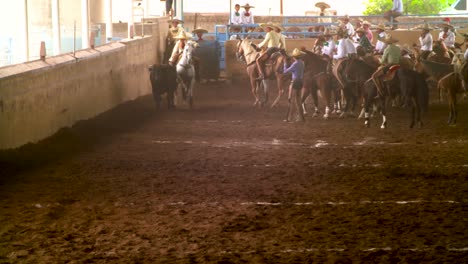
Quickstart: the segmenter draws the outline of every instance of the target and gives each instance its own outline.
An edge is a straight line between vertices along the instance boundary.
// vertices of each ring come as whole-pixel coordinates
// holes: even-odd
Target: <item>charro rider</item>
[[[276,27],[273,23],[269,22],[259,26],[267,32],[264,40],[256,47],[259,52],[263,47],[267,47],[266,51],[263,51],[259,57],[256,60],[257,65],[259,73],[257,80],[261,80],[265,79],[264,68],[264,64],[270,57],[274,53],[280,50],[279,48],[280,44],[281,36],[275,31]]]
[[[171,25],[168,31],[166,39],[166,49],[164,61],[168,61],[170,57],[170,53],[169,52],[173,50],[176,41],[175,37],[179,35],[181,32],[185,32],[182,26],[179,25],[183,23],[182,19],[174,18],[170,21]]]
[[[380,62],[382,64],[372,76],[372,80],[373,80],[377,88],[378,96],[382,96],[385,91],[385,86],[383,78],[390,68],[390,67],[395,65],[399,65],[400,62],[401,52],[399,47],[394,44],[399,41],[390,35],[383,41],[387,44]]]
[[[421,47],[421,53],[420,55],[422,59],[426,60],[431,53],[433,48],[433,39],[431,33],[430,35],[430,30],[432,30],[432,29],[426,22],[423,27],[419,28],[423,31],[422,32],[419,38],[420,43]]]
[[[445,24],[442,24],[443,29],[439,34],[439,40],[441,40],[445,43],[446,47],[452,50],[456,47],[454,46],[455,42],[455,33],[450,30],[453,29],[453,26],[447,23],[443,23]]]
[[[384,41],[387,35],[386,36],[385,29],[385,25],[383,24],[379,24],[376,29],[377,31],[377,40],[375,48],[375,54],[383,54],[384,51],[386,47],[386,43]]]
[[[356,30],[356,33],[359,39],[358,45],[362,48],[365,54],[360,54],[363,55],[364,55],[368,53],[371,53],[373,49],[373,47],[366,35],[365,29],[361,27]]]
[[[336,46],[333,36],[337,34],[331,34],[329,27],[328,29],[327,27],[323,33],[323,36],[325,39],[322,50],[322,55],[327,57],[327,59],[332,59],[335,51],[336,50]]]
[[[356,57],[356,49],[353,42],[350,40],[347,31],[341,30],[340,29],[337,33],[339,40],[338,39],[337,53],[333,58],[337,60],[341,59],[348,58]]]
[[[170,58],[169,59],[169,64],[173,66],[175,66],[177,63],[180,55],[182,54],[187,40],[191,38],[190,33],[186,33],[185,31],[181,31],[178,35],[173,38],[178,41],[175,44]]]

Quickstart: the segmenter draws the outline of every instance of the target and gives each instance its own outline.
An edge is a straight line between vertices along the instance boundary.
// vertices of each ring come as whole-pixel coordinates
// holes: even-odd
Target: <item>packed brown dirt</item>
[[[428,113],[423,116],[424,128],[410,130],[408,109],[390,109],[388,130],[380,130],[380,118],[373,119],[372,128],[364,128],[363,121],[353,118],[324,120],[307,116],[305,123],[284,123],[285,101],[277,108],[253,108],[247,84],[211,83],[197,86],[194,111],[180,105],[176,111],[156,111],[150,96],[141,98],[68,129],[64,129],[49,139],[14,150],[0,152],[0,263],[467,263],[468,257],[468,107],[462,103],[459,113],[459,125],[449,128],[445,123],[449,111],[446,105],[431,105]]]

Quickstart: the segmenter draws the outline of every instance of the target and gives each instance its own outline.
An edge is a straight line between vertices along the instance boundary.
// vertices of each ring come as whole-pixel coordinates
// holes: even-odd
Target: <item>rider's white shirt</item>
[[[431,34],[429,33],[427,33],[424,38],[420,37],[419,38],[420,43],[422,52],[423,51],[432,51],[432,45],[433,39]]]
[[[379,40],[378,39],[376,45],[375,50],[380,53],[384,53],[383,52],[385,49],[387,45],[383,41]],[[386,35],[386,33],[384,32],[382,32],[377,36],[381,39],[385,39]]]
[[[334,59],[338,59],[345,58],[349,55],[347,54],[354,54],[356,53],[356,49],[352,41],[348,38],[343,38],[345,39],[340,39],[337,48],[337,53],[334,57]]]
[[[245,16],[246,11],[244,9],[241,13],[241,18],[242,24],[255,24],[254,20],[254,16],[251,10],[249,10],[249,14],[250,14],[249,16]]]
[[[237,16],[235,15],[236,11],[234,11],[231,16],[231,23],[234,24],[242,24],[242,20],[241,13],[239,10],[239,16]]]
[[[449,48],[454,47],[455,40],[455,36],[454,32],[450,31],[447,32],[447,36],[444,40],[443,37],[443,36],[445,32],[443,31],[439,33],[439,39],[443,39],[446,46]]]
[[[355,32],[354,28],[352,24],[348,22],[348,23],[344,25],[347,31],[348,35],[349,36],[353,36]]]
[[[322,49],[322,54],[328,55],[331,58],[333,58],[334,51],[336,47],[336,45],[333,39],[328,41],[327,40],[328,46],[324,46]]]

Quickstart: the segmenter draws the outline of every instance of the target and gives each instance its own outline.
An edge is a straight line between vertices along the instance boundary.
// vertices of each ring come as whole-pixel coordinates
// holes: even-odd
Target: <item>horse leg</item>
[[[257,89],[257,85],[259,85],[260,84],[256,81],[254,76],[251,76],[250,79],[251,88],[251,92],[255,99],[255,101],[253,105],[254,106],[258,105],[259,101],[260,101],[258,97]]]
[[[264,96],[264,99],[262,104],[264,105],[268,102],[269,98],[269,81],[267,80],[262,80]]]
[[[328,86],[326,82],[325,84],[321,86],[322,94],[326,105],[325,109],[325,113],[323,117],[323,118],[328,119],[330,115],[330,107],[332,106],[331,101],[331,91]]]
[[[281,98],[282,94],[283,96],[284,90],[282,86],[279,82],[277,82],[278,84],[278,94],[276,98],[273,103],[272,102],[271,108],[274,108],[278,103]]]
[[[193,97],[194,93],[195,75],[195,71],[193,66],[192,65],[191,71],[191,75],[190,80],[188,84],[188,93],[189,105],[190,109],[193,109]]]
[[[307,114],[306,106],[305,102],[310,93],[310,89],[307,87],[303,87],[303,89],[301,89],[301,104],[304,116],[305,115]]]
[[[313,117],[317,117],[319,113],[318,96],[318,90],[316,86],[315,84],[311,91],[311,95],[314,103],[314,112]]]
[[[380,99],[381,111],[382,116],[382,120],[381,129],[385,129],[387,126],[386,108],[386,98],[384,97]]]
[[[411,111],[411,122],[409,127],[412,128],[414,127],[415,123],[416,107],[416,100],[413,96],[413,98],[411,98],[411,104],[412,102]]]

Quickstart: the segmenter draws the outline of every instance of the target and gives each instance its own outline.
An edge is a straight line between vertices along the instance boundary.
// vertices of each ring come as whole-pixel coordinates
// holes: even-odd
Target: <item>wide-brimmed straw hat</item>
[[[291,54],[292,57],[299,57],[303,55],[305,55],[305,53],[301,51],[297,48],[295,48]]]
[[[285,29],[281,24],[277,23],[273,23],[273,24],[277,30],[278,29],[280,31],[285,31]]]
[[[174,19],[169,20],[170,23],[176,22],[181,24],[185,22],[184,21],[176,17],[172,18]]]
[[[367,32],[361,27],[355,30],[356,33],[360,32],[365,34]]]
[[[274,30],[275,29],[277,28],[275,24],[272,22],[266,22],[268,23],[263,23],[259,24],[259,28],[260,27],[264,29],[268,28],[269,27]]]
[[[447,23],[442,23],[440,26],[440,27],[445,28],[446,27],[450,29],[453,29],[454,28],[451,24]]]
[[[316,7],[322,10],[329,8],[330,8],[330,5],[324,2],[318,2],[315,4],[315,8]]]
[[[192,34],[184,31],[182,31],[175,37],[173,38],[178,40],[182,39],[186,39],[184,40],[190,39],[192,38]]]
[[[367,25],[372,26],[372,24],[368,21],[366,20],[362,22],[362,25]]]
[[[254,8],[254,6],[250,6],[247,2],[245,5],[241,6],[241,8]]]
[[[208,33],[208,30],[204,29],[200,27],[198,27],[198,28],[192,31],[192,32],[196,34],[199,33]]]
[[[379,23],[376,27],[376,29],[379,29],[385,31],[385,26],[382,22],[380,25]]]
[[[387,44],[392,44],[398,42],[399,40],[395,38],[389,34],[388,34],[384,40],[382,41]]]
[[[424,30],[428,30],[429,31],[433,29],[434,28],[430,27],[428,23],[424,23],[423,25],[418,27],[418,29]]]

